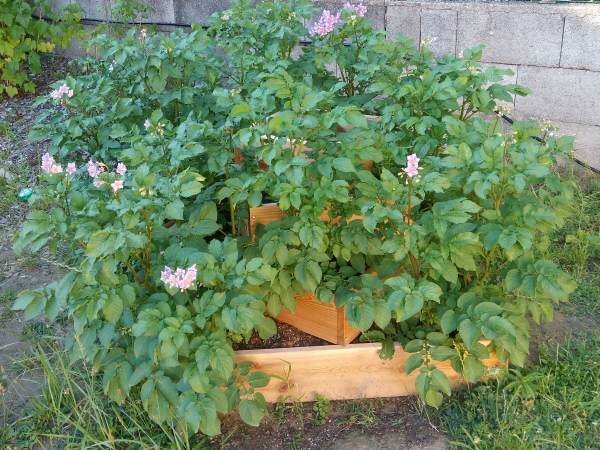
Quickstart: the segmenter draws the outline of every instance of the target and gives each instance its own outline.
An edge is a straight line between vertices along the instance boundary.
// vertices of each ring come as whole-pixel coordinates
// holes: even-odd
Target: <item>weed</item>
[[[10,139],[14,139],[15,135],[15,134],[11,127],[9,122],[4,120],[3,120],[1,121],[0,122],[0,137],[6,137]]]
[[[342,415],[339,420],[340,425],[349,425],[370,426],[376,423],[378,419],[376,407],[374,402],[370,400],[359,400],[347,402],[343,406]]]
[[[313,405],[314,421],[315,425],[322,425],[328,421],[331,413],[331,405],[330,400],[318,394],[317,394]]]
[[[300,450],[304,441],[304,437],[302,433],[295,433],[292,438],[291,442],[289,443],[288,448],[290,450]]]
[[[287,402],[288,399],[284,399],[279,400],[272,408],[271,416],[274,419],[278,426],[282,426],[291,422],[295,422],[299,428],[304,428],[304,408],[302,403],[298,401],[291,402]]]

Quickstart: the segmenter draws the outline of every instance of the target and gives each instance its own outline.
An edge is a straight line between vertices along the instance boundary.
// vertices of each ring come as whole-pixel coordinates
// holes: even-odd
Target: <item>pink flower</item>
[[[402,170],[406,173],[408,177],[412,178],[418,175],[419,168],[418,164],[420,160],[421,159],[417,157],[417,155],[413,153],[407,157],[407,167]]]
[[[58,100],[62,99],[65,95],[69,98],[73,96],[73,90],[69,88],[70,87],[66,84],[61,85],[58,89],[54,90],[50,93],[50,95],[54,100]]]
[[[76,172],[77,168],[75,163],[73,162],[69,162],[66,169],[67,176],[68,174],[69,176]]]
[[[123,180],[119,179],[118,179],[111,183],[111,188],[112,188],[114,193],[115,193],[121,189],[123,188]]]
[[[323,10],[322,14],[316,23],[312,27],[310,31],[314,34],[318,35],[322,37],[328,34],[333,31],[335,25],[341,22],[341,14],[337,13],[336,15],[331,14],[329,10]]]
[[[100,188],[104,183],[104,181],[99,178],[95,178],[93,183],[96,188]]]
[[[144,123],[144,127],[146,130],[150,128],[151,124],[149,120],[147,118]]]
[[[124,176],[127,171],[127,168],[125,164],[121,162],[120,161],[117,165],[116,171],[119,175]]]
[[[187,269],[177,268],[175,272],[169,267],[166,265],[161,273],[161,281],[171,287],[182,290],[181,292],[191,287],[195,281],[197,276],[197,271],[195,263]]]
[[[353,5],[349,2],[344,3],[344,8],[352,11],[360,16],[365,16],[368,10],[367,6],[366,6],[361,3],[357,5]]]
[[[56,163],[54,159],[50,154],[46,152],[42,157],[42,161],[41,168],[43,172],[50,174],[55,174],[62,173],[62,167]]]
[[[87,164],[87,170],[90,177],[95,178],[101,173],[105,170],[103,165],[100,163],[96,161],[94,161],[90,159]]]

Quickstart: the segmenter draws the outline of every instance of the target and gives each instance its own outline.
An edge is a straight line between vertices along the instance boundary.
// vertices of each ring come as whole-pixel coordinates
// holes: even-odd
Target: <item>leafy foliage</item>
[[[28,74],[39,73],[41,69],[40,60],[40,54],[51,52],[57,47],[67,48],[72,39],[80,35],[82,28],[80,24],[81,15],[79,6],[75,3],[67,5],[59,14],[52,13],[49,0],[0,0],[0,95],[5,94],[11,97],[15,96],[20,89],[26,92],[35,92],[35,86]]]
[[[214,16],[210,29],[151,36],[132,30],[120,41],[102,35],[90,44],[100,49],[101,59],[82,61],[83,75],[65,80],[57,100],[63,106],[43,116],[32,138],[52,138],[51,151],[58,160],[76,162],[81,168],[69,174],[48,155],[45,183],[30,200],[36,208],[18,236],[14,250],[62,249],[72,270],[62,280],[40,290],[23,292],[14,305],[29,318],[44,312],[51,320],[65,310],[74,320],[74,331],[67,345],[72,359],[83,358],[103,373],[104,392],[119,403],[134,393],[155,422],[178,422],[210,436],[220,432],[219,415],[237,408],[244,422],[257,426],[264,413],[265,399],[254,390],[268,383],[269,377],[234,361],[232,343],[256,334],[265,339],[277,331],[271,316],[295,307],[294,292],[314,292],[321,301],[345,305],[350,323],[364,332],[364,339],[382,342],[381,357],[390,358],[398,341],[412,354],[405,370],[418,370],[417,391],[428,404],[438,407],[451,388],[435,361],[447,361],[469,381],[477,381],[486,371],[482,362],[492,350],[503,360],[522,365],[528,352],[528,318],[551,320],[553,304],[566,299],[574,287],[570,277],[543,257],[549,232],[562,225],[571,201],[570,187],[551,171],[557,157],[569,154],[570,138],[550,138],[543,144],[531,138],[541,131],[535,122],[516,122],[512,134],[504,135],[498,117],[486,121],[501,102],[526,93],[522,87],[500,83],[506,71],[480,68],[481,48],[464,51],[464,57],[435,59],[427,48],[415,49],[405,37],[392,42],[371,27],[365,18],[345,9],[334,31],[313,38],[313,46],[298,48],[312,14],[310,2],[262,2],[253,10],[247,1],[237,1],[232,9]],[[256,239],[248,235],[248,209],[265,201],[276,201],[287,217],[256,230]]]

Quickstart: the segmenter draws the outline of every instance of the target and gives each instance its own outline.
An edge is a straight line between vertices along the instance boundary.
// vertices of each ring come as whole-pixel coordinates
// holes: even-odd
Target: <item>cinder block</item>
[[[560,66],[567,68],[579,68],[600,71],[600,7],[595,15],[588,15],[580,17],[568,16],[565,19],[565,27]]]
[[[195,23],[205,24],[209,16],[218,11],[221,11],[229,8],[231,4],[231,0],[173,0],[174,4],[175,16],[178,23],[188,24]]]
[[[600,126],[595,126],[573,123],[557,122],[556,124],[559,128],[558,135],[571,135],[575,136],[575,154],[576,158],[597,169],[600,169]]]
[[[544,117],[552,120],[598,126],[600,122],[600,75],[596,72],[582,70],[525,66],[520,66],[518,73],[518,83],[531,89],[531,96],[516,98],[515,107],[519,112],[532,117]]]
[[[557,14],[514,13],[480,9],[474,10],[466,9],[458,12],[458,51],[483,44],[485,48],[482,60],[486,62],[536,65],[550,67],[559,66],[563,26],[563,18]]]
[[[175,23],[175,16],[173,0],[144,0],[143,4],[144,3],[153,9],[153,12],[147,17],[141,19],[151,22],[169,24]]]
[[[436,56],[441,56],[448,54],[456,55],[457,15],[457,11],[451,10],[437,10],[423,9],[421,12],[421,42],[431,39],[433,40],[428,46]]]
[[[400,5],[396,6],[388,6],[386,20],[386,31],[389,39],[395,39],[398,35],[402,35],[406,37],[410,38],[414,41],[415,45],[419,45],[421,38],[421,11],[420,7],[412,6],[405,6]]]

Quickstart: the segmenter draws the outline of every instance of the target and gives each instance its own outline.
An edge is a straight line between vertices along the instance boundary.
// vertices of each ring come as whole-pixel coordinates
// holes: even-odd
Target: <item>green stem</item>
[[[229,202],[230,216],[231,221],[232,235],[235,237],[237,234],[236,226],[235,213],[235,206],[231,199],[232,198],[229,198]]]

